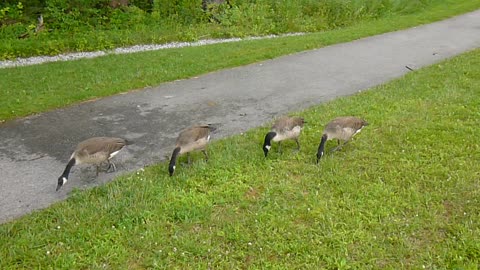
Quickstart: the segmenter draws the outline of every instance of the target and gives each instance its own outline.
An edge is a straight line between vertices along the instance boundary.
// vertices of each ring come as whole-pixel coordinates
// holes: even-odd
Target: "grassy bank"
[[[298,37],[288,37],[279,39],[248,41],[238,43],[222,44],[201,47],[174,49],[125,55],[113,55],[92,59],[86,59],[77,61],[52,63],[35,66],[4,69],[0,69],[0,79],[2,83],[0,89],[0,122],[69,105],[78,102],[154,85],[164,82],[193,76],[224,68],[241,65],[336,43],[349,41],[364,37],[435,21],[480,7],[480,1],[448,2],[444,4],[430,7],[417,14],[391,17],[360,23],[350,27]]]
[[[70,198],[47,209],[0,226],[0,269],[43,268],[68,269],[124,268],[141,269],[153,267],[171,269],[206,268],[224,268],[343,269],[477,269],[480,262],[480,173],[480,145],[476,138],[479,131],[480,101],[480,49],[448,61],[411,73],[400,79],[353,96],[339,99],[295,114],[305,117],[308,123],[301,138],[302,151],[293,153],[294,143],[284,143],[283,154],[276,153],[276,144],[268,159],[263,158],[261,143],[267,128],[259,128],[242,135],[211,143],[209,164],[202,162],[200,152],[191,168],[180,164],[174,177],[168,177],[166,164],[159,164],[91,190],[74,192]],[[371,122],[345,149],[323,159],[319,166],[315,166],[315,152],[324,124],[338,115],[357,115]]]

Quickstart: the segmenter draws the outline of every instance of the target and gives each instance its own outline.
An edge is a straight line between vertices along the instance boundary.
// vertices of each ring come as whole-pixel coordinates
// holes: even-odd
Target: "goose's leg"
[[[111,168],[113,169],[112,172],[116,172],[117,169],[115,163],[111,162],[113,161],[108,160],[108,163],[109,165],[107,170]]]
[[[331,150],[331,152],[334,152],[342,149],[349,141],[344,141],[343,144],[339,144],[338,146]]]
[[[300,151],[300,146],[298,138],[295,138],[295,143],[296,141],[297,147],[296,152]]]

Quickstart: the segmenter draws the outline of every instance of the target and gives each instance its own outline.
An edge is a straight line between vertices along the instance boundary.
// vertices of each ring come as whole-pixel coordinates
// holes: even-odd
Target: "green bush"
[[[22,2],[16,2],[18,3],[7,4],[3,6],[1,6],[0,11],[0,21],[2,25],[6,25],[18,22],[23,20],[24,16],[24,6]]]
[[[202,9],[202,0],[154,0],[154,11],[158,12],[161,18],[166,19],[173,19],[183,24],[189,24],[202,22],[205,18],[205,15]]]
[[[48,0],[46,2],[45,19],[49,24],[50,28],[62,30],[72,30],[78,28],[88,28],[92,29],[98,26],[104,25],[108,22],[109,18],[112,13],[112,10],[109,6],[109,0],[84,0],[80,1]]]
[[[153,1],[151,0],[131,0],[129,1],[131,5],[137,7],[142,10],[146,12],[152,12],[153,10]]]
[[[139,8],[134,6],[130,6],[122,10],[118,9],[113,10],[108,22],[109,26],[108,28],[115,29],[135,28],[137,26],[141,25],[148,24],[147,20],[147,16],[146,12]]]

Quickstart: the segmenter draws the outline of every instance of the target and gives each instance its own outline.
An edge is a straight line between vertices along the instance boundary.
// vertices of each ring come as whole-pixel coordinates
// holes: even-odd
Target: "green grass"
[[[418,13],[404,16],[396,16],[360,23],[350,27],[298,37],[289,37],[271,40],[246,41],[237,43],[222,44],[200,47],[166,50],[125,55],[113,55],[92,59],[86,59],[77,61],[52,63],[34,66],[4,69],[0,69],[0,97],[0,122],[65,106],[83,101],[111,95],[149,86],[154,86],[167,81],[190,77],[229,67],[237,66],[315,48],[409,27],[442,19],[480,7],[480,0],[447,2],[442,5],[431,6]]]
[[[263,156],[261,144],[268,127],[257,128],[244,134],[213,142],[209,149],[210,159],[208,163],[203,162],[201,153],[193,154],[194,164],[189,167],[179,164],[174,177],[169,177],[165,162],[119,178],[115,181],[91,190],[73,192],[68,200],[0,226],[0,269],[35,268],[72,269],[140,269],[151,268],[174,269],[240,268],[313,269],[478,269],[480,261],[480,146],[478,142],[480,111],[480,49],[412,73],[390,83],[293,114],[305,117],[307,124],[301,137],[302,151],[294,154],[295,142],[283,143],[283,153],[278,153],[275,144],[267,160]],[[339,152],[324,157],[319,166],[315,165],[315,152],[325,123],[338,115],[354,115],[365,118],[370,124],[352,142]],[[327,145],[327,151],[333,147],[332,143]]]

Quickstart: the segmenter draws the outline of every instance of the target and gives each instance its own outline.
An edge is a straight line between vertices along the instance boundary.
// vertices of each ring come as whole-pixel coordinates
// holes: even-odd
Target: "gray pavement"
[[[443,21],[402,31],[394,32],[305,52],[245,66],[212,73],[195,78],[168,83],[154,87],[84,103],[6,123],[0,126],[0,222],[7,221],[66,198],[73,187],[85,188],[107,182],[115,176],[162,160],[171,153],[176,136],[180,130],[193,124],[215,123],[219,126],[214,138],[219,138],[242,132],[270,121],[274,117],[292,111],[298,110],[386,82],[410,71],[405,66],[416,69],[456,55],[480,46],[480,10]],[[74,147],[78,142],[92,136],[117,136],[136,141],[114,158],[119,169],[117,173],[101,174],[96,180],[94,170],[86,166],[74,167],[68,183],[59,192],[55,192],[57,181]]]

